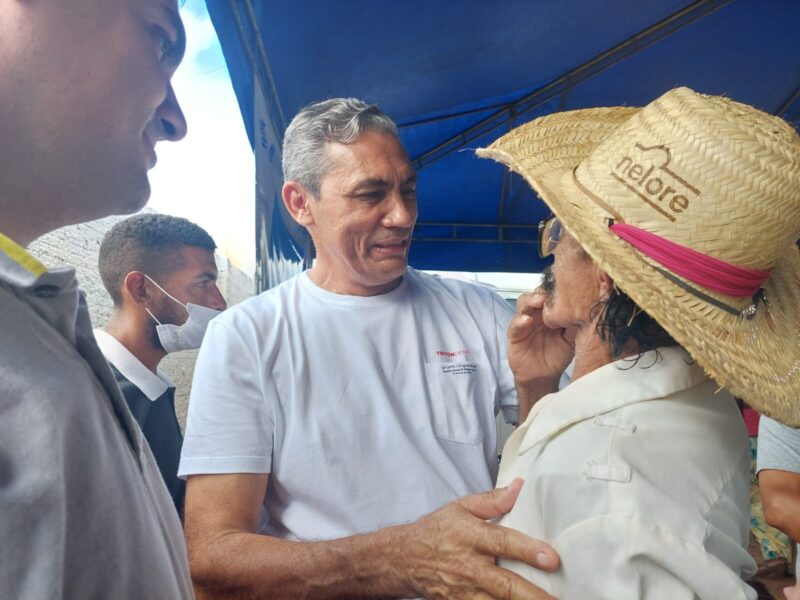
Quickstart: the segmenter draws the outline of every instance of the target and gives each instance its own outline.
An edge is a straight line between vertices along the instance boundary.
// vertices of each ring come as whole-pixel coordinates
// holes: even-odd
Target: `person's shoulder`
[[[650,431],[670,432],[670,437],[677,444],[691,445],[698,439],[705,440],[707,455],[732,452],[746,440],[746,429],[735,400],[727,390],[721,389],[682,348],[659,348],[663,361],[672,360],[673,364],[663,369],[656,365],[648,369],[646,363],[642,365],[639,382],[643,389],[661,389],[665,393],[660,397],[655,397],[650,401],[635,403],[624,408],[628,417]],[[627,377],[625,371],[620,371],[620,377]]]
[[[34,433],[58,429],[58,422],[71,421],[96,405],[87,399],[97,394],[97,385],[88,364],[65,338],[22,302],[0,298],[0,328],[7,342],[0,347],[0,409],[3,425],[9,425],[16,416],[24,426],[14,434],[39,435]]]
[[[256,295],[246,299],[227,309],[215,318],[211,323],[218,323],[224,326],[235,328],[257,323],[262,325],[269,320],[273,320],[281,315],[287,305],[292,303],[294,298],[299,292],[300,278],[304,276],[302,273]]]
[[[67,340],[27,303],[0,285],[0,329],[3,333],[4,344],[0,347],[0,368],[9,370],[8,376],[21,377],[34,373],[40,368],[45,377],[51,371],[46,367],[51,364],[57,369],[60,364],[74,356]],[[4,375],[0,382],[8,382]]]
[[[415,302],[426,302],[431,305],[442,307],[449,315],[473,322],[488,332],[497,327],[505,329],[514,311],[509,304],[489,287],[479,283],[436,276],[409,269],[412,286],[412,296]]]
[[[791,427],[762,414],[759,419],[759,436],[766,434],[789,441],[800,448],[800,428]]]
[[[412,285],[428,289],[435,293],[446,294],[464,300],[480,301],[489,304],[502,299],[491,287],[480,282],[468,281],[431,274],[409,268],[408,273]]]

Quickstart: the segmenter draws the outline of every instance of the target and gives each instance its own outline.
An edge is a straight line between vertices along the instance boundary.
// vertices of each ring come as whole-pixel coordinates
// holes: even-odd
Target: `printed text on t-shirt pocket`
[[[486,437],[481,424],[481,404],[483,391],[481,383],[483,374],[479,363],[444,360],[434,360],[425,364],[431,398],[435,434],[442,439],[461,443],[474,444],[482,441]]]

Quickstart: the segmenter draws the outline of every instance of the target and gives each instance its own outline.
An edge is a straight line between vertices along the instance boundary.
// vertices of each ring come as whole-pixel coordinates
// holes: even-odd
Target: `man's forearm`
[[[526,419],[531,409],[535,403],[545,395],[558,391],[559,378],[538,379],[526,382],[515,381],[515,385],[519,404],[519,424],[523,423]]]
[[[199,599],[301,598],[328,599],[342,598],[355,599],[412,598],[418,595],[411,586],[401,550],[407,543],[408,526],[397,526],[366,534],[336,540],[316,542],[297,542],[250,533],[234,532],[225,533],[199,548],[189,548],[193,582]]]
[[[222,514],[206,514],[205,527],[198,525],[195,507],[190,501],[186,532],[193,581],[199,599],[233,598],[240,600],[259,598],[352,599],[412,598],[422,596],[435,600],[478,597],[490,599],[515,598],[522,600],[540,600],[552,598],[518,575],[496,566],[496,557],[525,562],[535,568],[550,570],[558,568],[558,556],[552,548],[517,531],[488,522],[510,511],[522,487],[522,480],[518,479],[506,487],[460,498],[410,524],[390,527],[371,533],[337,540],[317,542],[294,542],[251,533],[255,528],[255,520]],[[202,487],[194,486],[189,499],[196,498]],[[229,524],[241,521],[244,527]],[[252,492],[260,486],[250,485]]]
[[[767,523],[784,532],[796,542],[800,543],[800,473],[776,469],[767,468],[758,472],[758,480],[765,516]]]
[[[765,515],[769,524],[778,529],[790,537],[795,542],[800,543],[800,496],[787,493],[779,493],[769,498],[769,502],[764,502]]]

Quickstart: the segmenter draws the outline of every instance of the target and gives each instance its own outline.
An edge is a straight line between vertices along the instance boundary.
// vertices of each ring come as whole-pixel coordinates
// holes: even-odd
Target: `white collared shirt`
[[[149,400],[154,401],[163,395],[169,387],[175,387],[169,379],[160,369],[156,374],[151,371],[142,363],[117,339],[102,329],[95,329],[94,333],[97,343],[106,359],[129,381],[138,388]]]
[[[616,361],[577,379],[562,391],[544,397],[534,407],[525,423],[510,437],[503,454],[497,486],[504,486],[520,475],[526,481],[513,509],[500,523],[551,543],[560,555],[562,568],[549,574],[520,563],[500,561],[502,566],[510,568],[559,598],[745,599],[756,598],[755,592],[741,580],[753,574],[756,566],[746,550],[749,531],[749,460],[746,431],[735,402],[728,393],[720,391],[683,349],[672,347],[645,354],[634,367],[630,361]]]

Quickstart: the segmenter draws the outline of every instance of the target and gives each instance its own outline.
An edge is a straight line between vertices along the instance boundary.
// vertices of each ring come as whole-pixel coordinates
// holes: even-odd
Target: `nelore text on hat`
[[[611,172],[612,176],[660,213],[671,221],[676,220],[674,215],[684,211],[689,205],[691,196],[700,196],[700,191],[680,177],[668,168],[671,158],[671,151],[665,146],[661,145],[646,147],[638,143],[634,146],[641,152],[632,154],[640,154],[640,159],[625,155]]]

